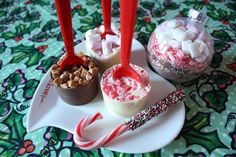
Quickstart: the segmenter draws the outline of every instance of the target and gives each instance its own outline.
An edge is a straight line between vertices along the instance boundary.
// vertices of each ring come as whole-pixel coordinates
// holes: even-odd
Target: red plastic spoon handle
[[[73,34],[72,29],[72,17],[71,13],[70,0],[55,0],[56,10],[57,10],[58,18],[59,20],[62,33],[62,35],[64,42],[66,50],[66,55],[69,56],[75,55],[74,52]]]
[[[121,62],[122,66],[129,66],[130,61],[130,57],[132,41],[134,29],[136,19],[137,5],[138,0],[120,0],[120,15],[121,33]]]
[[[110,32],[111,30],[111,0],[101,0],[102,2],[102,12],[104,24],[104,30],[105,28],[104,32]]]

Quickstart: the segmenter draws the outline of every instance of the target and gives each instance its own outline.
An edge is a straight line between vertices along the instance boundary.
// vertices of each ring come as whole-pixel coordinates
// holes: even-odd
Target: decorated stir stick
[[[135,115],[131,119],[124,123],[120,125],[111,132],[104,136],[99,138],[96,140],[91,140],[91,141],[84,138],[85,130],[88,126],[97,120],[102,119],[103,117],[99,112],[92,116],[89,116],[81,120],[78,124],[74,132],[74,141],[79,148],[87,150],[96,149],[105,145],[114,140],[121,135],[126,132],[131,130],[132,131],[140,127],[148,121],[152,119],[153,117],[157,116],[161,113],[172,107],[177,103],[183,100],[185,96],[183,90],[176,90],[158,102]]]

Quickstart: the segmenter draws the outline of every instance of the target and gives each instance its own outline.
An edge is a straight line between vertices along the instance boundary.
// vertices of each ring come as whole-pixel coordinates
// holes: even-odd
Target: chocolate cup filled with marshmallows
[[[61,60],[60,60],[51,67],[51,71],[50,72],[53,83],[56,87],[58,94],[62,99],[65,102],[71,105],[82,105],[87,103],[90,101],[97,95],[98,91],[98,69],[92,58],[83,54],[84,53],[80,53],[78,56],[82,57],[85,62],[87,63],[87,67],[86,67],[82,65],[77,65],[70,68],[68,68],[62,71],[60,69],[60,64]]]

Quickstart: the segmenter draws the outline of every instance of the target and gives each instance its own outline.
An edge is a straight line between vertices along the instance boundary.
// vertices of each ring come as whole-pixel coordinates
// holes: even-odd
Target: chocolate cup
[[[58,94],[64,102],[68,103],[68,104],[77,106],[79,105],[83,105],[89,102],[90,101],[97,95],[98,91],[98,77],[97,75],[86,85],[81,85],[75,88],[66,88],[56,87]]]

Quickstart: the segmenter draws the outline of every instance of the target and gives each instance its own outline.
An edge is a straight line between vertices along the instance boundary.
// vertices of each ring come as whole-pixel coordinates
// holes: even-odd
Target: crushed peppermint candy
[[[143,69],[142,68],[132,64],[130,64],[134,70],[136,70],[138,73],[143,79],[147,84],[148,85],[143,85],[137,81],[129,77],[124,77],[120,79],[114,80],[112,76],[114,71],[120,66],[120,64],[114,66],[108,70],[104,72],[104,73],[101,80],[101,87],[103,91],[107,96],[120,102],[130,101],[138,99],[147,95],[151,89],[151,87],[149,77],[147,72]]]

